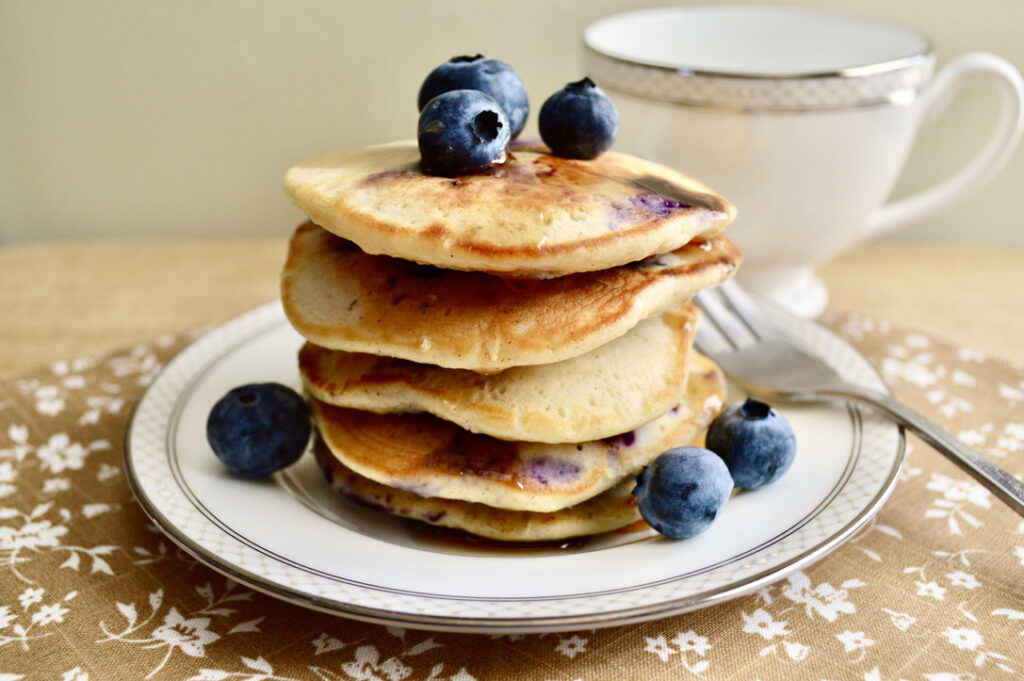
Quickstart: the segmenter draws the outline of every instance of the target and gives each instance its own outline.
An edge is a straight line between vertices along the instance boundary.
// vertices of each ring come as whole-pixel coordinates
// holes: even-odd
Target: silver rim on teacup
[[[911,30],[890,26],[886,28],[903,32],[914,46],[907,54],[878,61],[869,61],[830,68],[777,72],[748,72],[684,63],[671,63],[640,55],[628,54],[609,44],[608,35],[615,22],[646,21],[712,9],[699,7],[646,10],[607,17],[589,26],[583,35],[585,72],[604,89],[655,101],[694,107],[725,109],[752,112],[820,111],[892,104],[908,104],[930,80],[935,68],[935,55],[927,38]],[[710,11],[758,12],[809,12],[792,8],[717,7]],[[870,27],[882,24],[842,16],[842,20]]]

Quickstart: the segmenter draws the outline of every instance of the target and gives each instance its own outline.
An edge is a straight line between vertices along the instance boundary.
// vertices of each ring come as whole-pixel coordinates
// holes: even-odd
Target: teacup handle
[[[866,227],[867,234],[878,233],[916,220],[957,201],[989,180],[1009,159],[1024,129],[1024,82],[1019,72],[1006,60],[987,53],[968,53],[950,62],[922,92],[919,99],[920,115],[926,120],[933,120],[942,114],[949,103],[965,83],[976,78],[988,80],[997,86],[1001,96],[1001,116],[985,146],[964,168],[941,183],[913,195],[883,206],[870,217]]]

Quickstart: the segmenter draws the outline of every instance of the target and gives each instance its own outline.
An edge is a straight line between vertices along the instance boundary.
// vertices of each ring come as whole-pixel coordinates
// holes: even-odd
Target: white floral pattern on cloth
[[[220,596],[215,596],[213,588],[208,583],[195,588],[204,601],[197,609],[182,615],[176,606],[169,607],[161,620],[158,615],[164,602],[164,596],[162,588],[150,593],[147,598],[149,614],[140,619],[136,604],[116,602],[116,607],[125,623],[120,631],[110,630],[102,619],[98,624],[104,636],[96,640],[97,644],[113,642],[139,646],[143,650],[163,649],[163,655],[145,678],[150,678],[159,673],[177,651],[192,658],[202,658],[206,656],[206,647],[225,636],[246,632],[259,632],[259,623],[263,620],[263,616],[233,624],[230,628],[211,627],[212,618],[231,618],[238,610],[231,604],[252,601],[253,592],[246,590],[236,590],[236,584],[228,580]],[[225,633],[217,633],[218,628]]]
[[[912,439],[899,485],[881,513],[852,539],[820,562],[729,603],[670,618],[609,629],[529,635],[478,635],[423,632],[351,621],[289,605],[229,582],[174,546],[148,521],[129,493],[121,462],[124,431],[133,402],[187,337],[136,346],[104,358],[61,362],[0,384],[0,680],[33,679],[80,681],[127,678],[186,681],[435,681],[656,679],[854,679],[858,681],[1012,679],[1024,676],[1024,522],[925,445]],[[1024,473],[1024,373],[969,349],[956,348],[878,320],[830,312],[824,321],[866,354],[899,396],[1017,474]]]

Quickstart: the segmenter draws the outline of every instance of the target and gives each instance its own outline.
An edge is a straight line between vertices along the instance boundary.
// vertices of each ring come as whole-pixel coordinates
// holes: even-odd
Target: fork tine
[[[708,304],[708,291],[702,291],[696,295],[694,299],[702,310],[701,321],[697,328],[695,343],[700,350],[706,354],[736,349],[729,340],[727,335],[723,332],[713,313],[708,311],[715,303]]]
[[[770,322],[763,322],[760,308],[749,300],[739,287],[728,282],[714,291],[702,291],[696,298],[704,312],[704,316],[734,348],[717,353],[702,348],[744,392],[769,400],[809,401],[833,398],[862,401],[875,406],[902,426],[912,430],[950,459],[1016,512],[1024,517],[1024,485],[949,433],[891,397],[885,389],[867,387],[846,378],[840,367],[835,367],[811,348],[805,349],[787,333]],[[755,334],[753,342],[742,343],[734,333],[740,326]]]
[[[719,286],[721,294],[737,317],[741,319],[755,337],[760,339],[764,339],[775,332],[774,328],[764,319],[756,304],[744,290],[735,281],[728,281]]]
[[[750,344],[751,340],[756,340],[744,326],[742,322],[721,297],[721,293],[716,288],[702,291],[695,297],[700,306],[709,325],[714,327],[717,333],[731,349],[738,350],[745,346]]]

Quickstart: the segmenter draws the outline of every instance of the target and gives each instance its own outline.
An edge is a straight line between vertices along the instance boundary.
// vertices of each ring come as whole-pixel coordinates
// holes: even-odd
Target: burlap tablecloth
[[[928,447],[912,437],[902,478],[887,505],[864,530],[817,564],[749,596],[705,610],[638,625],[558,634],[500,636],[442,634],[364,624],[291,606],[232,583],[179,550],[152,525],[130,495],[122,464],[123,435],[134,403],[165,361],[191,339],[189,334],[165,338],[101,358],[62,362],[0,383],[0,681],[16,679],[120,679],[269,681],[470,680],[726,679],[895,680],[1011,679],[1024,677],[1024,522]],[[876,365],[898,396],[1017,474],[1024,473],[1024,369],[871,319],[830,312],[823,322],[850,341]]]

